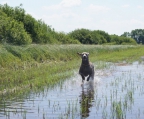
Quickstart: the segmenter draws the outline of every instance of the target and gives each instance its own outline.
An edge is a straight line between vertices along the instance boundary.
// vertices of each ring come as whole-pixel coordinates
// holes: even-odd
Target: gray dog
[[[82,62],[79,70],[79,74],[80,74],[82,78],[82,82],[84,82],[85,78],[86,77],[87,77],[87,81],[89,81],[90,77],[92,79],[94,79],[94,65],[90,62],[89,61],[89,56],[88,58],[89,54],[90,53],[85,52],[81,53],[76,53],[81,56],[82,60]]]

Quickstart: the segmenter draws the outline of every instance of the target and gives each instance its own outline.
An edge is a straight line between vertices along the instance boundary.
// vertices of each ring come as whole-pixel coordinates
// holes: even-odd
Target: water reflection
[[[82,91],[80,95],[80,106],[81,118],[84,118],[89,117],[90,113],[90,108],[94,105],[92,103],[94,100],[94,83],[91,79],[90,81],[86,83],[86,85],[83,84],[82,87]]]
[[[89,82],[85,81],[81,88],[81,76],[77,75],[65,81],[62,81],[62,83],[55,86],[51,89],[46,87],[44,90],[36,91],[31,91],[30,93],[22,94],[20,97],[13,93],[12,98],[10,95],[8,98],[4,97],[0,97],[0,119],[59,119],[81,119],[85,118],[92,119],[115,119],[119,118],[134,119],[144,119],[144,106],[143,102],[144,96],[144,63],[135,62],[131,64],[116,64],[111,69],[107,69],[97,70],[96,69],[94,83],[91,79]]]

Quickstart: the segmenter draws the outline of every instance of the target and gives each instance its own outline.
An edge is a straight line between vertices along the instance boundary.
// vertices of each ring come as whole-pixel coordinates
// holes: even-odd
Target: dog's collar
[[[90,64],[86,65],[87,64],[81,64],[84,66],[90,66]]]

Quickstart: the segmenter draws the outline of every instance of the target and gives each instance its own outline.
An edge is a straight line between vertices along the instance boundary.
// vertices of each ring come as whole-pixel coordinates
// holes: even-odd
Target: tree
[[[18,6],[14,8],[9,6],[6,4],[4,5],[0,5],[0,10],[6,14],[9,18],[13,19],[18,22],[16,23],[23,24],[24,28],[24,30],[28,33],[26,34],[30,34],[31,39],[32,37],[32,42],[35,43],[53,43],[53,41],[56,41],[56,39],[54,40],[53,36],[51,35],[51,31],[53,32],[50,27],[41,20],[37,20],[32,17],[31,15],[27,14],[25,14],[25,11],[22,7],[21,9],[22,5]]]
[[[77,39],[83,44],[102,44],[107,42],[106,38],[105,40],[106,34],[105,36],[101,35],[105,33],[104,32],[93,30],[95,31],[93,31],[86,29],[77,29],[69,33],[69,34],[72,38]]]
[[[113,42],[113,44],[120,45],[131,44],[135,45],[133,44],[136,44],[136,41],[132,38],[125,37],[123,36],[111,35],[111,42]]]
[[[33,41],[32,40],[29,34],[28,35],[24,28],[23,23],[20,23],[13,19],[9,17],[7,17],[7,15],[0,10],[0,24],[1,22],[0,27],[0,37],[1,41],[2,41],[15,44],[20,45],[25,44],[29,44]]]
[[[98,33],[103,36],[107,43],[111,42],[111,39],[109,34],[104,31],[98,30],[97,31]]]

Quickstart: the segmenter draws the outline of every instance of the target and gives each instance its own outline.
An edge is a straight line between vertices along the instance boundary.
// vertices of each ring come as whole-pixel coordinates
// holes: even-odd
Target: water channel
[[[85,81],[85,82],[82,86],[81,78],[78,74],[78,71],[74,71],[74,76],[57,85],[51,89],[46,88],[39,93],[33,92],[23,97],[16,98],[0,103],[0,119],[86,119],[84,118],[93,119],[134,119],[144,119],[144,102],[143,104],[144,96],[144,64],[142,61],[141,63],[137,62],[134,62],[130,64],[125,63],[105,64],[109,67],[102,69],[95,69],[95,76],[94,81],[90,80],[89,82]]]

